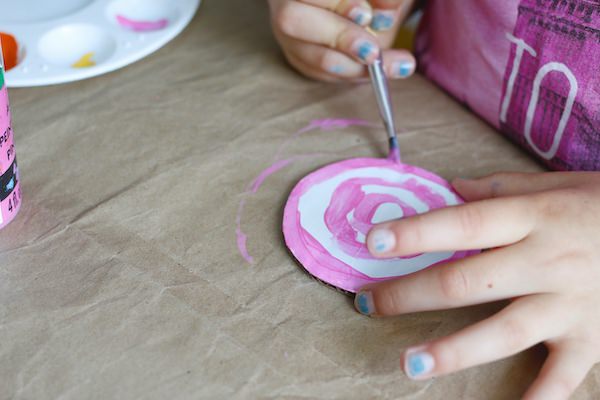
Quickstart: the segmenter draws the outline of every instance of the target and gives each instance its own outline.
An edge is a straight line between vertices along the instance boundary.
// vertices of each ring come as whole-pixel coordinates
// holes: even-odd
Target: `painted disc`
[[[462,204],[462,200],[446,181],[432,173],[416,167],[384,159],[359,158],[347,160],[327,166],[312,173],[301,180],[291,192],[284,211],[283,228],[286,244],[294,256],[311,275],[342,290],[355,292],[366,284],[398,277],[419,271],[430,266],[476,253],[467,251],[429,253],[383,260],[371,257],[366,246],[366,237],[371,227],[375,224],[427,212],[435,209]]]

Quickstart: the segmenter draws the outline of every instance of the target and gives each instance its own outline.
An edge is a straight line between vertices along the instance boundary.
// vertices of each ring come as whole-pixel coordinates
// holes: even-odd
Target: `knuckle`
[[[566,212],[573,207],[573,204],[580,204],[581,194],[579,190],[572,188],[564,189],[559,191],[543,193],[538,196],[538,204],[541,204],[540,209],[540,213],[542,217],[554,219],[563,216]]]
[[[398,291],[391,288],[386,288],[383,290],[378,291],[374,297],[375,307],[379,313],[384,315],[388,315],[396,313],[401,312],[401,306],[403,302],[402,294]]]
[[[319,58],[319,67],[324,70],[328,71],[335,65],[334,54],[332,51],[323,51]]]
[[[513,179],[517,174],[513,173],[505,172],[496,172],[484,178],[485,182],[489,189],[490,197],[494,198],[499,196],[503,185],[503,182],[507,182]]]
[[[329,47],[341,50],[346,50],[346,49],[352,41],[352,37],[355,31],[351,29],[340,29],[337,34],[332,37],[331,38],[328,44]]]
[[[547,255],[547,259],[542,261],[541,266],[541,272],[551,271],[549,278],[549,283],[556,291],[560,291],[567,284],[571,284],[576,285],[582,289],[592,289],[596,284],[598,278],[600,278],[600,270],[598,270],[596,263],[591,251],[587,251],[578,249],[564,251],[559,253],[551,252]],[[597,279],[589,279],[594,276]]]
[[[469,293],[469,283],[466,275],[460,267],[454,266],[442,266],[439,271],[439,276],[441,291],[446,298],[452,300],[461,300],[466,298]]]
[[[329,3],[324,6],[324,8],[330,11],[341,13],[344,9],[349,7],[349,5],[352,5],[352,1],[342,0],[336,0],[336,1]]]
[[[554,384],[554,392],[557,396],[557,398],[567,398],[577,389],[579,381],[575,378],[566,376],[556,377]]]
[[[299,19],[297,13],[297,9],[292,2],[287,2],[281,6],[274,16],[274,24],[278,30],[286,35],[291,36],[295,36],[298,27],[298,23]]]
[[[459,228],[464,235],[467,240],[471,240],[477,237],[479,233],[482,229],[484,222],[484,217],[482,211],[478,208],[474,206],[461,206],[458,209],[457,217],[458,215]]]
[[[393,229],[396,236],[396,251],[402,254],[412,254],[419,251],[423,242],[424,236],[424,224],[422,215],[418,215],[398,222]]]
[[[463,351],[454,343],[450,340],[442,339],[440,341],[431,345],[430,348],[431,353],[435,355],[436,365],[436,372],[439,374],[444,374],[459,371],[467,366],[460,361],[465,358],[460,356]]]
[[[530,338],[530,329],[526,323],[516,318],[509,318],[501,323],[500,331],[505,343],[507,352],[513,352],[522,350],[528,346]]]

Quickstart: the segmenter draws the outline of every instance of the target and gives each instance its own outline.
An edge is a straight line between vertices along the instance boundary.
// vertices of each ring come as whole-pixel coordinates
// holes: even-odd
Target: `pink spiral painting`
[[[293,255],[311,275],[342,290],[356,292],[366,284],[410,274],[436,264],[464,257],[473,253],[464,251],[418,254],[408,257],[388,259],[376,259],[370,255],[365,244],[367,234],[374,224],[424,213],[435,209],[462,204],[463,200],[456,194],[445,180],[425,170],[389,159],[359,158],[331,164],[308,175],[297,184],[290,195],[284,211],[283,230],[286,243]]]

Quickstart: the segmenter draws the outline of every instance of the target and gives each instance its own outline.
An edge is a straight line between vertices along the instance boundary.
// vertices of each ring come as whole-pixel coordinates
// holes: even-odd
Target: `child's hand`
[[[407,350],[403,356],[404,368],[409,377],[419,380],[445,374],[512,355],[543,341],[551,352],[537,379],[526,394],[525,399],[566,399],[581,382],[594,364],[600,360],[600,173],[500,174],[474,181],[458,180],[454,182],[455,189],[471,203],[377,226],[368,235],[368,246],[372,253],[380,257],[403,256],[424,252],[492,248],[496,249],[465,259],[437,266],[397,280],[366,286],[356,296],[356,306],[362,313],[381,316],[460,307],[512,298],[512,303],[496,315],[449,336]]]
[[[399,26],[409,13],[414,0],[334,0],[269,0],[274,33],[289,62],[302,73],[312,78],[326,81],[359,80],[367,76],[366,65],[371,64],[383,49],[388,49],[392,44]],[[416,62],[410,52],[402,50],[384,50],[385,69],[388,76],[394,78],[406,78],[414,73]],[[368,25],[380,35],[374,36],[365,29]]]

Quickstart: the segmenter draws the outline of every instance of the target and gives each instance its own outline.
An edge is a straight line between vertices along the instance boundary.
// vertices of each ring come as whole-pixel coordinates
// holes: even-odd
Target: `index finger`
[[[535,213],[532,206],[532,202],[520,197],[487,200],[436,210],[423,214],[375,226],[368,235],[367,244],[370,252],[376,257],[385,258],[412,255],[425,252],[469,250],[505,246],[522,240],[533,230],[535,223]]]

